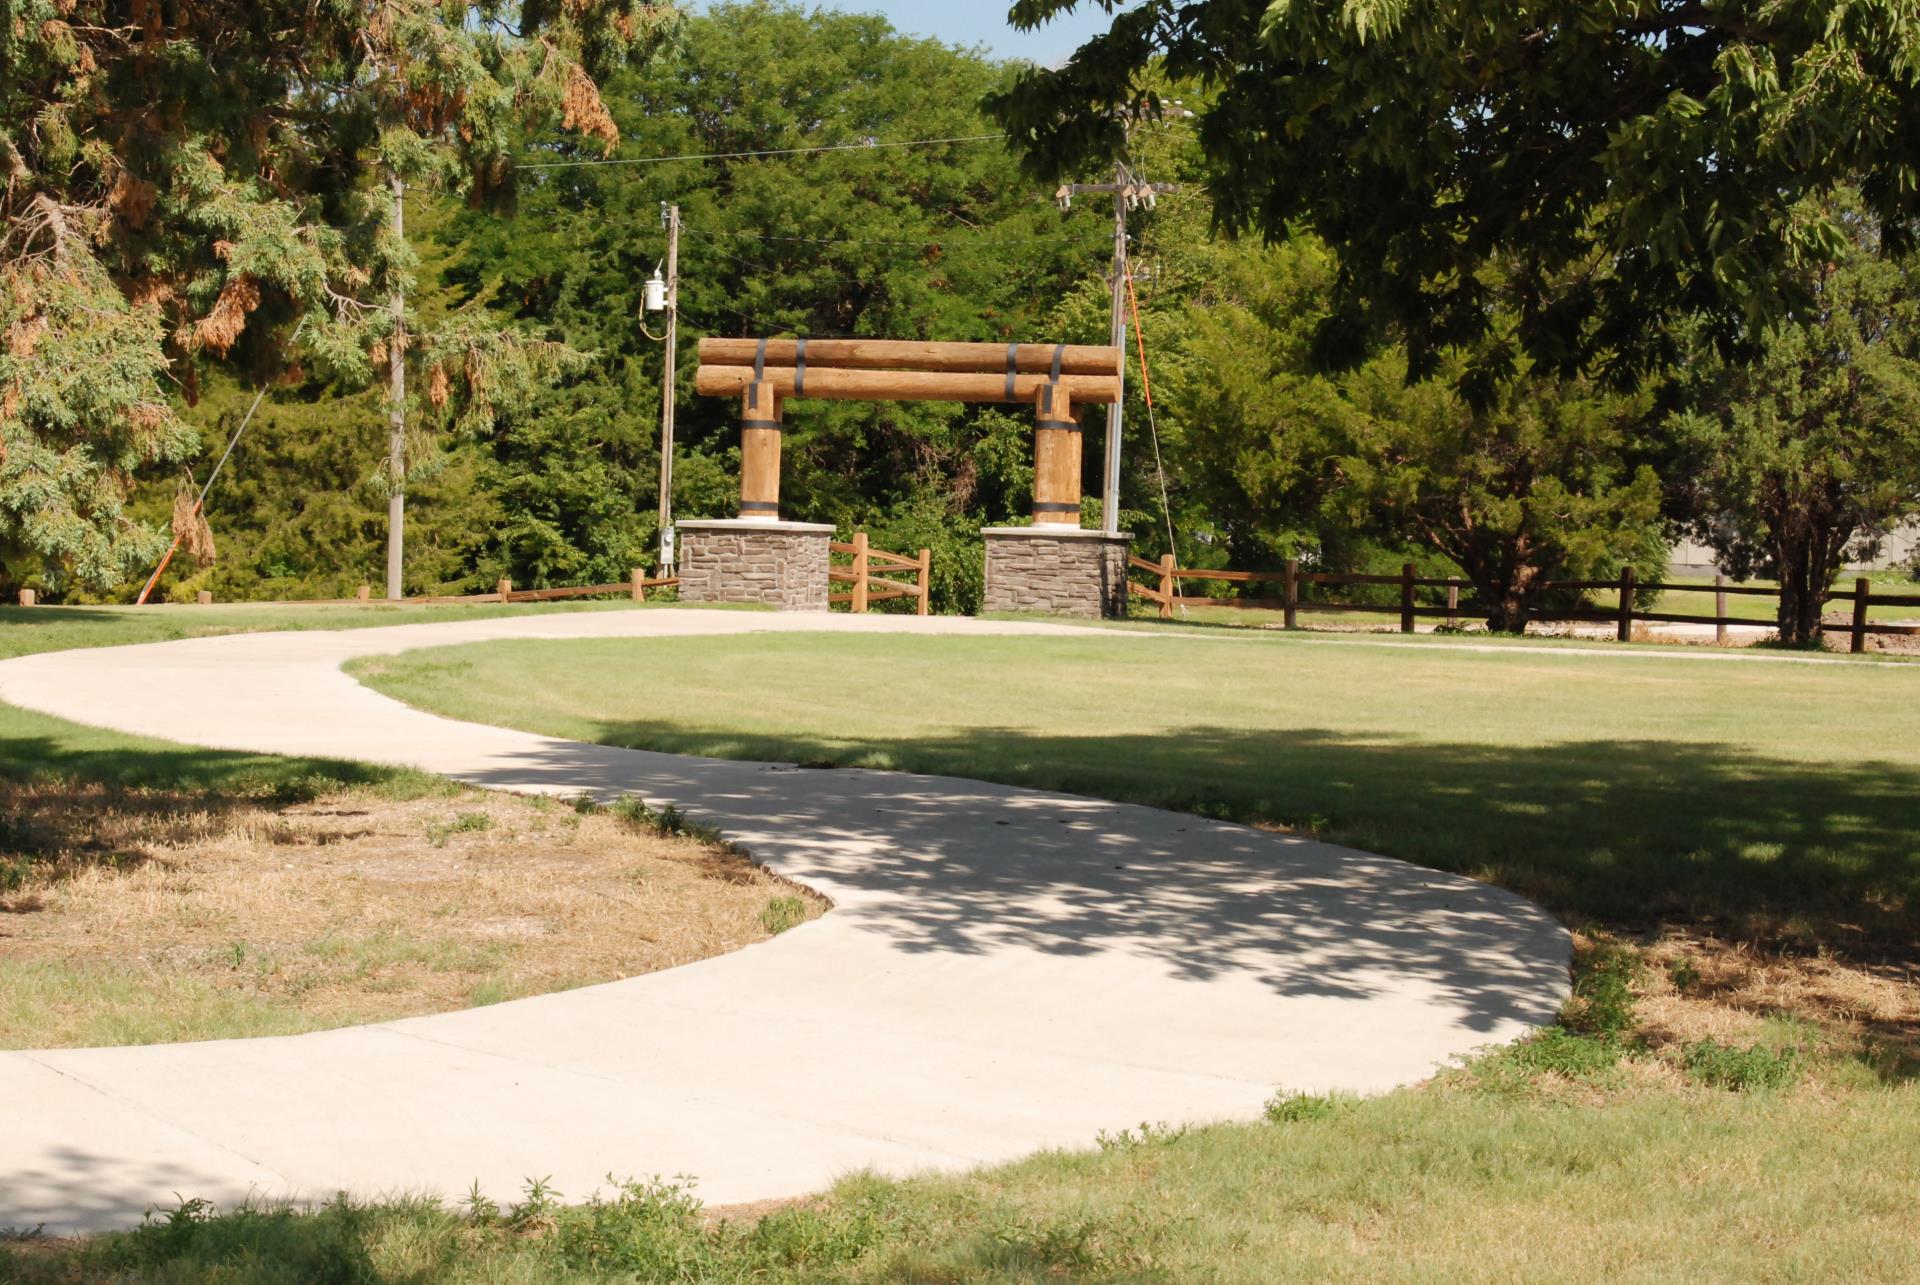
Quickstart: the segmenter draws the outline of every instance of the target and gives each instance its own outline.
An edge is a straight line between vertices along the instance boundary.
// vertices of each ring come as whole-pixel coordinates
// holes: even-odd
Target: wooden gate
[[[873,548],[866,533],[855,532],[850,543],[833,542],[829,545],[831,554],[851,555],[851,565],[830,567],[829,580],[851,581],[850,592],[829,594],[830,603],[848,603],[853,613],[866,613],[871,603],[904,598],[916,599],[916,615],[929,615],[930,550],[922,547],[914,557]],[[872,574],[876,568],[890,574],[906,573],[914,577],[916,583],[910,584]]]

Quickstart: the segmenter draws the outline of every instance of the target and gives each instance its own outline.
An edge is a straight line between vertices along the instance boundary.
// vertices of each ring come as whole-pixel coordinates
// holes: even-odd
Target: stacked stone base
[[[989,528],[984,530],[986,571],[983,608],[988,612],[1032,612],[1089,618],[1121,618],[1128,614],[1128,561],[1130,537],[1070,527],[1041,525],[1029,528]]]
[[[684,603],[768,605],[786,611],[827,611],[829,604],[829,547],[834,531],[833,525],[743,520],[714,520],[678,522],[679,599]]]

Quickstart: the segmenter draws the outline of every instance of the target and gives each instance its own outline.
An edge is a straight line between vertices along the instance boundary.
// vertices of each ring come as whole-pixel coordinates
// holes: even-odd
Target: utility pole
[[[678,253],[681,227],[680,206],[673,204],[662,210],[668,233],[665,303],[667,318],[664,360],[661,423],[661,448],[658,505],[659,576],[671,576],[675,559],[675,543],[672,522],[672,488],[676,398],[678,271]]]
[[[1180,191],[1178,184],[1149,183],[1138,180],[1124,163],[1116,162],[1112,184],[1066,184],[1057,189],[1056,199],[1063,210],[1070,207],[1073,195],[1112,194],[1114,201],[1114,245],[1111,271],[1110,344],[1123,350],[1121,377],[1125,383],[1126,306],[1129,247],[1126,223],[1128,211],[1143,203],[1151,209],[1158,194]],[[1108,407],[1106,436],[1104,445],[1103,528],[1109,535],[1118,533],[1123,398],[1116,398]]]
[[[388,341],[390,417],[390,434],[388,467],[390,488],[386,586],[386,598],[398,602],[403,596],[404,496],[405,458],[405,368],[404,291],[396,282],[391,294],[392,333]],[[389,182],[392,198],[392,231],[396,245],[404,241],[403,215],[404,184],[397,172],[389,172]]]

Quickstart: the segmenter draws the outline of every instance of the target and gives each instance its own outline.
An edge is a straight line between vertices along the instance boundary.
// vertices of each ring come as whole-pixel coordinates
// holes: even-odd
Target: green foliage
[[[1807,303],[1766,339],[1751,360],[1735,364],[1702,360],[1687,412],[1673,427],[1693,458],[1676,490],[1700,538],[1711,545],[1734,575],[1776,578],[1782,589],[1777,620],[1782,641],[1801,644],[1817,634],[1825,593],[1849,560],[1874,554],[1881,539],[1920,507],[1920,256],[1887,254],[1882,230],[1849,195],[1829,207],[1849,236],[1830,261],[1800,275]]]
[[[806,903],[797,895],[783,894],[769,899],[761,911],[760,920],[763,928],[769,935],[778,935],[805,922],[807,918]]]
[[[1278,1093],[1265,1104],[1263,1114],[1268,1123],[1287,1124],[1335,1120],[1348,1111],[1356,1104],[1354,1099],[1335,1094],[1315,1094],[1297,1091],[1291,1092],[1283,1091]]]
[[[386,297],[408,286],[417,261],[387,225],[389,199],[375,174],[488,199],[509,186],[508,154],[527,118],[550,118],[609,147],[618,139],[591,78],[658,44],[676,16],[670,6],[603,0],[566,5],[402,0],[372,6],[268,0],[246,5],[139,5],[131,19],[110,0],[21,0],[0,23],[0,218],[0,327],[7,349],[0,363],[0,561],[17,577],[44,560],[51,578],[103,590],[147,560],[157,543],[153,531],[129,527],[121,510],[135,466],[178,459],[193,442],[169,403],[173,383],[195,400],[202,361],[230,357],[261,378],[284,375],[296,348],[355,385],[370,375],[369,348],[398,340]],[[466,413],[481,417],[520,364],[541,351],[479,327],[453,325],[425,336],[422,352],[434,362],[459,351]]]
[[[1689,1079],[1705,1086],[1740,1092],[1782,1089],[1799,1079],[1803,1069],[1803,1060],[1796,1049],[1756,1045],[1744,1048],[1724,1044],[1709,1038],[1687,1045],[1680,1053],[1681,1066]]]
[[[1440,372],[1451,350],[1471,351],[1468,386],[1484,388],[1531,365],[1559,377],[1605,368],[1624,378],[1677,357],[1676,330],[1698,313],[1722,344],[1753,336],[1807,301],[1798,267],[1831,256],[1845,235],[1816,202],[1833,185],[1865,175],[1864,206],[1903,238],[1919,208],[1920,18],[1907,3],[1677,4],[1661,0],[1473,0],[1250,3],[1246,0],[1148,0],[1112,10],[1111,25],[1059,68],[1030,68],[991,110],[1027,149],[1030,170],[1046,178],[1125,149],[1125,120],[1160,107],[1154,76],[1214,86],[1198,122],[1220,226],[1282,239],[1301,220],[1324,236],[1341,257],[1332,322],[1319,333],[1322,356],[1347,363],[1390,329],[1403,337],[1415,376]],[[1075,0],[1020,0],[1013,18],[1028,26],[1073,7]],[[1502,255],[1516,264],[1494,281],[1487,270]]]

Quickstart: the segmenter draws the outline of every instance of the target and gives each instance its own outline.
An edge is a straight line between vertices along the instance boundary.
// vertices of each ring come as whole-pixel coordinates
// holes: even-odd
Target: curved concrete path
[[[0,1224],[65,1231],[123,1225],[180,1194],[216,1200],[408,1191],[512,1197],[532,1177],[577,1200],[615,1176],[691,1175],[712,1204],[808,1193],[850,1170],[953,1169],[1091,1141],[1103,1127],[1253,1117],[1276,1087],[1377,1091],[1422,1078],[1444,1060],[1551,1020],[1567,989],[1568,935],[1542,910],[1491,887],[1359,852],[1156,810],[951,779],[707,760],[599,747],[442,719],[406,708],[354,683],[339,668],[350,657],[497,638],[657,637],[779,630],[1040,633],[1059,627],[974,621],[637,610],[327,632],[256,634],[33,656],[0,663],[0,700],[92,724],[215,747],[408,763],[491,788],[640,795],[711,821],[765,863],[833,899],[831,914],[762,945],[658,974],[494,1007],[289,1038],[0,1054]]]

